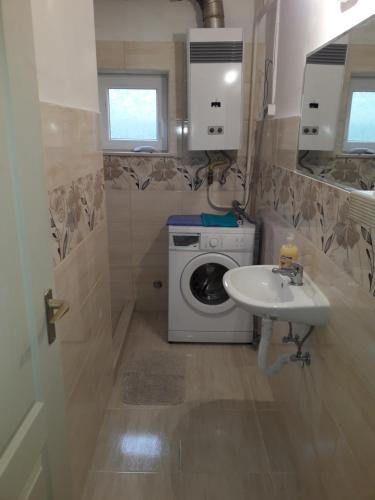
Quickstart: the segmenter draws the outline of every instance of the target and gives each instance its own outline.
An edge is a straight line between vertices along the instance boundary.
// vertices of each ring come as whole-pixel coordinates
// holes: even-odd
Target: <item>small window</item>
[[[155,151],[166,151],[168,134],[167,119],[167,75],[146,74],[141,75],[135,74],[99,74],[99,95],[102,127],[102,138],[103,148],[109,150],[135,151],[139,148],[150,148]]]
[[[344,151],[349,153],[357,149],[365,149],[375,151],[375,77],[367,77],[353,76],[351,79],[348,105],[347,112],[347,118],[344,145]]]

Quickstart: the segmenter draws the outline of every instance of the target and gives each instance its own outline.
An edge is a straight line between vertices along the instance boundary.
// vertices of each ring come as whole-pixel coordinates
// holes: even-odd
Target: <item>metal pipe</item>
[[[202,9],[203,17],[203,26],[206,28],[222,28],[225,26],[224,15],[223,0],[196,0]]]
[[[280,355],[272,365],[268,365],[268,351],[271,340],[273,329],[273,321],[269,319],[262,318],[261,324],[262,324],[261,334],[261,338],[258,351],[258,365],[260,368],[266,375],[271,376],[277,373],[283,366],[291,361],[291,356],[288,354]]]

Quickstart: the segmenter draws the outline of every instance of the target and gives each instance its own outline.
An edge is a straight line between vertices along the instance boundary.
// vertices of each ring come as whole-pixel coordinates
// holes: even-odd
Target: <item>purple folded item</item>
[[[167,221],[167,225],[170,226],[170,225],[175,226],[202,226],[202,219],[201,215],[170,215]]]

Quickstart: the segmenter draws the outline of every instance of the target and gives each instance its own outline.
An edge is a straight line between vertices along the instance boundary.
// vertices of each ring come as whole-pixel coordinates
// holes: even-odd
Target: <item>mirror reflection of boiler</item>
[[[298,169],[306,174],[347,189],[374,190],[375,186],[375,18],[371,18],[308,56],[306,62],[299,139]]]

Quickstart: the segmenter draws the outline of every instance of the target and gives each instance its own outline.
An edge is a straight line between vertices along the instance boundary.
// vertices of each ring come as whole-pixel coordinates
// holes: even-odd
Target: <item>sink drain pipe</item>
[[[291,357],[290,354],[282,355],[271,365],[269,367],[267,362],[269,345],[271,341],[273,321],[269,319],[261,319],[261,336],[258,351],[258,364],[261,369],[266,375],[271,376],[280,370],[283,366],[291,361]]]
[[[293,335],[293,328],[292,323],[289,322],[289,335],[283,338],[283,343],[293,343],[297,346],[297,350],[296,354],[289,354],[281,355],[272,365],[268,366],[268,351],[271,340],[273,328],[273,320],[263,318],[261,321],[261,332],[260,341],[258,349],[258,364],[261,369],[266,375],[271,376],[278,372],[283,366],[291,362],[299,362],[303,365],[310,365],[311,357],[309,352],[302,352],[302,348],[305,342],[310,336],[314,329],[314,326],[308,327],[307,332],[301,339],[298,335]]]

